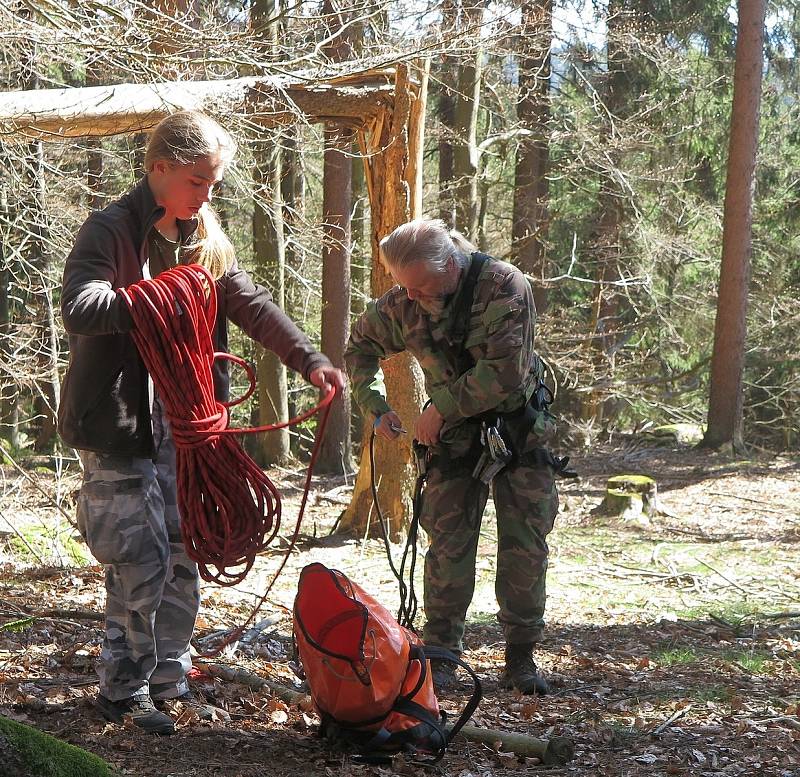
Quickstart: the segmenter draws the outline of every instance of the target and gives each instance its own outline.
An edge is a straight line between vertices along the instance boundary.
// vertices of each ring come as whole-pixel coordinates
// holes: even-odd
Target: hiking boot
[[[456,668],[453,663],[440,659],[430,659],[431,676],[436,694],[440,695],[456,687],[457,683],[456,674]]]
[[[204,700],[192,691],[190,690],[179,696],[166,699],[158,699],[154,700],[155,706],[162,710],[166,709],[166,703],[180,702],[183,708],[190,710],[195,713],[200,720],[209,721],[215,720],[225,722],[230,722],[231,718],[229,713],[225,710],[209,703]]]
[[[165,735],[174,733],[175,729],[174,722],[170,717],[157,709],[149,695],[140,695],[116,701],[110,700],[102,695],[98,695],[95,702],[96,707],[107,720],[117,723],[123,723],[128,716],[134,725],[149,733],[161,734]]]
[[[524,694],[546,695],[549,691],[549,685],[540,672],[532,656],[534,646],[531,642],[523,644],[511,644],[506,646],[505,655],[505,670],[500,682],[502,687],[515,689]]]

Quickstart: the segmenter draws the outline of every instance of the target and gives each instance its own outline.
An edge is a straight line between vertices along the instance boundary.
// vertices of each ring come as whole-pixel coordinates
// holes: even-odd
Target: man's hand
[[[309,380],[311,384],[321,389],[322,392],[326,394],[331,386],[335,387],[340,393],[345,387],[345,377],[342,371],[332,366],[325,366],[314,369],[309,376]]]
[[[438,442],[439,438],[439,434],[444,421],[443,417],[432,403],[422,412],[417,420],[415,428],[415,436],[418,441],[424,445],[431,446]]]
[[[400,417],[393,411],[388,411],[377,418],[374,425],[376,435],[380,436],[388,440],[393,440],[399,437],[404,431]]]

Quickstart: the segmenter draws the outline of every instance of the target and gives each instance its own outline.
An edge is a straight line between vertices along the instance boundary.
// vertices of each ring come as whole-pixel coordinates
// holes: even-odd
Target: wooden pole
[[[294,123],[303,115],[311,121],[347,121],[357,126],[368,123],[385,110],[391,110],[395,89],[387,72],[377,71],[372,74],[365,74],[361,81],[309,81],[287,77],[252,77],[214,81],[167,82],[151,84],[121,84],[81,88],[28,90],[0,93],[0,131],[5,135],[15,134],[47,140],[62,140],[79,137],[97,137],[142,132],[150,129],[166,116],[178,110],[196,109],[227,116],[242,113],[251,122],[266,126]]]
[[[421,159],[425,101],[419,86],[410,79],[407,66],[398,64],[395,87],[394,110],[375,122],[368,139],[364,139],[366,171],[372,218],[371,238],[372,254],[371,295],[377,299],[393,285],[393,281],[380,262],[379,243],[383,237],[413,217],[414,208],[421,209],[421,193],[414,195],[419,174]],[[411,496],[416,475],[412,460],[409,435],[403,435],[404,439],[396,442],[376,441],[375,451],[379,502],[387,520],[390,537],[395,541],[399,540],[411,514]],[[404,352],[382,362],[388,402],[411,430],[423,402],[421,370],[415,360]],[[339,526],[339,531],[363,535],[372,509],[371,470],[369,459],[369,440],[373,419],[369,417],[364,425],[361,460],[351,503],[343,514]],[[370,526],[370,536],[380,536],[380,527],[373,521]],[[416,165],[411,163],[412,147],[418,161]]]

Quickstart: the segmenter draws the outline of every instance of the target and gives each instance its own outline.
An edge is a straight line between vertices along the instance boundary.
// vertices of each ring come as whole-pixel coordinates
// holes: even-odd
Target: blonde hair
[[[181,111],[166,117],[154,128],[150,136],[145,155],[145,171],[151,173],[156,162],[161,160],[180,165],[191,165],[201,159],[219,157],[224,164],[228,164],[236,153],[237,147],[235,141],[227,131],[211,117],[199,111]],[[215,278],[220,278],[233,263],[235,254],[233,245],[225,233],[214,211],[207,202],[198,213],[198,226],[192,243],[186,246],[187,254],[192,261],[207,268]]]
[[[413,220],[399,226],[380,241],[381,257],[385,265],[396,268],[404,267],[415,262],[424,261],[432,272],[444,273],[450,256],[454,257],[459,267],[465,267],[476,247],[459,232],[448,229],[444,221],[437,219],[422,218]]]

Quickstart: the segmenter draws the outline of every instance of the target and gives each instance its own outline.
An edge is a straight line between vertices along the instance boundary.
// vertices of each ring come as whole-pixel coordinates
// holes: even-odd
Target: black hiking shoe
[[[179,696],[165,699],[155,699],[154,703],[157,709],[162,710],[167,709],[167,703],[173,704],[179,702],[183,708],[190,710],[195,713],[200,720],[209,721],[215,720],[223,722],[230,722],[231,718],[229,713],[220,707],[210,704],[190,690]]]
[[[533,643],[511,644],[506,646],[505,655],[506,664],[504,673],[500,681],[502,687],[515,689],[524,694],[546,695],[549,691],[549,686],[546,680],[541,674],[532,656],[533,650]]]
[[[126,717],[130,718],[132,723],[146,732],[165,735],[174,733],[175,729],[174,721],[166,714],[156,709],[149,695],[141,695],[116,701],[112,701],[101,695],[98,695],[95,702],[96,707],[107,720],[116,723],[123,723]]]
[[[456,668],[453,663],[440,659],[430,659],[431,676],[436,694],[440,695],[455,688],[458,683],[456,676]]]

